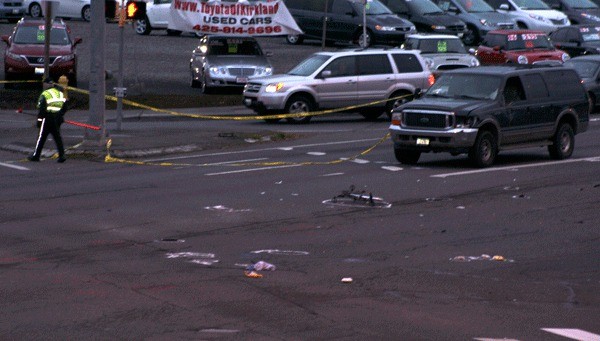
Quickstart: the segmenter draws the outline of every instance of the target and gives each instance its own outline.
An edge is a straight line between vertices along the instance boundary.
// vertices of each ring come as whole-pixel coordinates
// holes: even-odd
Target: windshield
[[[414,12],[421,14],[443,14],[444,12],[434,3],[428,0],[420,0],[416,1],[412,0],[407,0],[407,6],[411,8]]]
[[[519,50],[540,48],[553,49],[554,48],[548,37],[544,34],[530,33],[525,34],[511,34],[507,35],[507,41],[506,50]]]
[[[600,34],[596,32],[594,33],[582,33],[582,37],[583,41],[587,42],[596,41],[600,41]]]
[[[467,11],[471,13],[488,12],[494,12],[494,9],[482,0],[458,0],[458,1],[463,8]]]
[[[255,55],[257,56],[262,55],[262,51],[256,41],[252,40],[243,39],[237,38],[222,38],[218,39],[211,39],[208,44],[209,45],[207,53],[209,55]]]
[[[43,25],[38,26],[21,26],[16,30],[13,42],[17,44],[39,44],[43,45],[45,42],[45,30]],[[65,29],[53,27],[50,33],[50,45],[69,45],[70,43],[68,35]]]
[[[550,7],[540,0],[513,0],[515,4],[516,5],[522,9],[528,10],[545,9],[550,9]]]
[[[328,60],[332,57],[331,56],[319,54],[314,54],[301,62],[291,70],[288,73],[289,75],[308,76],[312,74]]]
[[[502,81],[501,77],[486,75],[488,74],[458,74],[446,73],[441,75],[431,88],[426,93],[425,97],[465,98],[492,100],[496,99]]]
[[[393,14],[390,9],[377,0],[372,0],[374,1],[369,1],[367,2],[366,11],[366,15],[370,15]],[[353,1],[351,1],[351,3],[354,7],[356,12],[362,14],[363,10],[363,6],[362,3],[358,3]]]
[[[596,62],[592,61],[578,60],[569,60],[563,64],[565,66],[574,68],[578,75],[582,78],[593,78],[597,72],[600,64]]]
[[[596,4],[589,0],[565,0],[565,4],[569,7],[576,9],[597,9],[598,7]]]
[[[466,53],[466,50],[460,39],[422,39],[417,47],[421,52],[422,54],[435,53]]]

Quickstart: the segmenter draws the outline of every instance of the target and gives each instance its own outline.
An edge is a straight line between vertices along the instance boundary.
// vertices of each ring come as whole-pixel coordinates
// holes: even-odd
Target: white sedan
[[[53,16],[65,18],[80,18],[86,21],[90,21],[91,13],[90,4],[91,0],[62,0],[54,2],[57,6],[53,7]],[[26,7],[27,13],[33,17],[44,17],[45,6],[41,0],[24,0],[24,6]]]
[[[146,0],[146,18],[135,20],[133,24],[136,33],[142,35],[148,35],[153,30],[166,30],[168,35],[178,35],[182,33],[181,31],[168,29],[168,25],[170,16],[171,4],[172,0]],[[202,36],[197,31],[196,36]]]

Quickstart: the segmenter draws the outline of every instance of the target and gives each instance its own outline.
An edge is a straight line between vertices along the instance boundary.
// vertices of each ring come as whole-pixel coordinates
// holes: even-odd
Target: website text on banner
[[[289,12],[283,1],[279,0],[274,1],[232,2],[190,0],[188,1],[174,0],[171,5],[169,29],[184,31],[194,31],[206,34],[215,34],[235,36],[249,35],[258,36],[293,35],[302,34],[302,32]]]

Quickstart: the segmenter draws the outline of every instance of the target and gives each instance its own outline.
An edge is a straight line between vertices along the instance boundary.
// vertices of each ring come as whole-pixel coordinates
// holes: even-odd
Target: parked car
[[[539,146],[547,146],[550,156],[555,159],[569,158],[573,152],[576,134],[586,131],[589,123],[589,107],[588,98],[578,75],[572,68],[552,67],[493,66],[453,70],[443,74],[424,96],[394,110],[390,127],[396,160],[402,163],[416,164],[423,152],[450,152],[453,156],[466,153],[475,167],[487,167],[493,165],[499,150]]]
[[[570,67],[574,69],[582,79],[584,87],[586,90],[590,99],[590,105],[592,110],[595,111],[600,103],[597,99],[600,99],[600,55],[591,55],[587,56],[584,56],[573,58],[563,64],[566,67]]]
[[[18,22],[20,18],[22,18],[25,14],[25,8],[22,0],[0,0],[0,20],[7,19],[9,23],[14,23]]]
[[[596,25],[600,24],[600,9],[597,4],[589,0],[544,0],[550,7],[562,12],[567,15],[573,25],[581,24]]]
[[[523,29],[529,29],[542,31],[549,33],[561,27],[570,25],[570,21],[565,14],[556,10],[550,8],[547,4],[540,0],[486,0],[490,5],[500,13],[504,13],[510,16],[517,22],[518,28]]]
[[[195,88],[201,88],[203,93],[207,93],[214,88],[223,87],[242,87],[250,80],[257,77],[272,75],[273,69],[267,58],[270,54],[264,54],[257,41],[252,37],[231,37],[216,35],[208,35],[201,38],[197,47],[193,50],[190,62],[191,80],[191,86]]]
[[[300,44],[305,38],[323,40],[323,21],[326,16],[325,40],[329,43],[339,42],[344,43],[351,43],[366,47],[376,44],[398,45],[403,42],[407,34],[416,33],[416,29],[413,23],[399,17],[390,11],[387,7],[377,0],[369,1],[366,11],[366,36],[364,36],[363,25],[363,5],[353,0],[333,0],[324,2],[328,4],[327,14],[324,10],[324,3],[320,1],[286,0],[286,5],[298,25],[304,33],[300,35],[287,35],[287,42],[291,44]]]
[[[55,5],[52,9],[53,13],[53,17],[68,18],[80,18],[86,21],[90,21],[91,15],[91,0],[60,0],[60,1],[53,2],[59,6]],[[46,9],[43,0],[25,0],[24,5],[29,15],[36,18],[43,17]]]
[[[381,102],[359,110],[366,119],[375,119],[385,112],[390,113],[392,109],[409,100],[418,89],[426,89],[435,81],[418,51],[406,51],[396,48],[389,49],[367,49],[314,53],[287,73],[259,78],[248,82],[243,91],[243,103],[260,115],[287,113],[302,113],[325,109],[338,108],[369,103],[375,101]],[[311,116],[296,118],[288,118],[292,122],[309,122]],[[268,122],[278,121],[269,119]]]
[[[404,18],[414,23],[418,32],[428,32],[442,34],[451,34],[462,38],[466,31],[466,24],[455,16],[447,14],[443,11],[434,3],[430,0],[381,0],[390,10],[402,18]]]
[[[145,18],[136,20],[133,22],[133,26],[136,33],[142,35],[149,35],[152,30],[161,30],[166,31],[167,35],[174,36],[180,35],[183,31],[168,29],[168,27],[172,0],[146,0],[146,14]],[[197,37],[201,37],[202,33],[196,32]]]
[[[4,35],[0,37],[7,45],[4,55],[5,80],[32,79],[41,79],[44,73],[45,20],[28,17],[23,17],[16,25],[11,35]],[[49,59],[49,74],[56,82],[61,75],[66,75],[71,86],[77,86],[77,59],[76,46],[81,43],[82,38],[72,38],[70,28],[60,19],[54,19],[50,33]]]
[[[461,20],[467,24],[467,31],[462,38],[465,45],[469,46],[478,44],[486,35],[489,31],[501,29],[513,29],[517,27],[516,23],[512,18],[505,14],[497,12],[485,2],[482,0],[433,0],[440,8],[448,13],[456,16]]]
[[[511,31],[499,30],[488,33],[486,38],[476,51],[476,55],[482,65],[505,64],[515,63],[516,64],[534,64],[543,61],[554,61],[558,64],[562,63],[571,58],[566,52],[555,48],[546,34],[540,31],[524,30],[515,30]]]
[[[600,54],[600,25],[596,26],[584,25],[574,25],[568,27],[562,28],[550,34],[550,38],[556,48],[563,50],[569,54],[572,57],[591,54]]]
[[[420,50],[421,54],[425,60],[426,64],[436,77],[445,70],[455,69],[459,68],[480,66],[480,64],[477,58],[468,52],[462,42],[457,36],[451,35],[423,34],[414,34],[408,36],[402,47],[408,50]]]

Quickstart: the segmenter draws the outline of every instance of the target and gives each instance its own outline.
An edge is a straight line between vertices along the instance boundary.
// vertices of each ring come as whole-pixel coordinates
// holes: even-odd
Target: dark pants
[[[43,147],[47,138],[49,134],[51,134],[56,144],[57,150],[60,158],[64,158],[64,149],[62,139],[60,133],[60,127],[61,123],[58,114],[51,117],[47,117],[42,120],[42,122],[38,138],[33,156],[39,158],[41,155]]]

